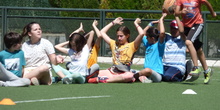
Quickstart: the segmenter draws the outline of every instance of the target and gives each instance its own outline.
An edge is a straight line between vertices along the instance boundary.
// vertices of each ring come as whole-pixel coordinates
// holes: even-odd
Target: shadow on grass
[[[192,83],[186,82],[182,82],[182,84],[189,85],[198,85],[198,83]]]
[[[198,85],[198,83],[194,82],[166,82],[164,83],[173,84],[177,84],[190,85]]]

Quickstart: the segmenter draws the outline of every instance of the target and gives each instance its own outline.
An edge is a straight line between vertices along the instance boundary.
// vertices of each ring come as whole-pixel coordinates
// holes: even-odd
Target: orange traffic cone
[[[4,98],[1,102],[0,100],[0,105],[17,105],[9,98]]]

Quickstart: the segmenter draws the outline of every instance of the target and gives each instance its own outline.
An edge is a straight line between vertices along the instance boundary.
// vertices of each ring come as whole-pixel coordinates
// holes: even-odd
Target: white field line
[[[60,98],[46,99],[32,100],[16,101],[14,102],[17,103],[23,103],[32,102],[36,102],[49,101],[63,100],[72,99],[80,99],[93,98],[98,98],[111,97],[110,95],[106,95],[104,96],[89,96],[75,97],[68,97]]]

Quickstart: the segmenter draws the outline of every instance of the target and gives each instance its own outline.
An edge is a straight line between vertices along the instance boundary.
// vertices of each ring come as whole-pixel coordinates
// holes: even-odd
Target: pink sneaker
[[[98,77],[94,77],[96,78],[90,78],[88,79],[88,83],[98,83]]]
[[[103,83],[108,83],[105,81],[109,78],[105,76],[101,76],[103,77],[98,77],[98,82]]]
[[[140,76],[139,79],[142,83],[152,83],[152,80],[149,79],[145,76]]]

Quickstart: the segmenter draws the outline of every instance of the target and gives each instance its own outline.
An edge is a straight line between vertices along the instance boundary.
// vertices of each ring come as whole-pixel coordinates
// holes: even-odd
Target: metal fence
[[[51,41],[55,45],[66,40],[69,34],[73,31],[78,28],[81,21],[83,24],[84,30],[88,32],[88,31],[92,30],[92,23],[95,19],[99,21],[99,25],[98,26],[100,30],[103,27],[108,23],[112,21],[116,17],[109,17],[108,14],[115,15],[120,15],[120,13],[133,14],[137,14],[137,18],[141,14],[157,14],[158,16],[162,15],[160,10],[121,10],[111,9],[113,10],[107,9],[85,9],[63,8],[49,8],[27,7],[0,7],[1,16],[0,17],[1,22],[0,35],[0,50],[4,49],[3,40],[3,35],[8,32],[12,31],[20,33],[22,32],[24,26],[30,22],[36,21],[40,24],[43,31],[43,36]],[[208,19],[209,12],[203,12],[204,23],[205,27],[202,34],[200,38],[203,42],[203,49],[207,58],[212,59],[220,58],[220,32],[217,30],[220,29],[220,20],[212,20],[214,21]],[[136,28],[133,23],[136,18],[125,18],[122,16],[124,19],[124,25],[128,27],[131,32],[131,36],[130,41],[134,40],[138,33],[137,34]],[[111,52],[108,45],[103,41],[102,42],[101,47],[99,55],[102,56],[111,56]],[[134,56],[138,57],[144,57],[145,50],[142,44],[139,49]],[[143,28],[151,21],[156,19],[141,18],[142,20],[141,27]],[[115,31],[118,26],[114,26],[113,28],[109,30],[108,34],[114,39]],[[165,23],[166,31],[169,32],[169,23],[173,18],[169,17],[167,17],[172,19],[165,19]],[[82,17],[80,13],[89,14],[85,17]],[[65,13],[72,14],[71,18],[70,16],[65,16]],[[220,12],[217,12],[219,16]]]

